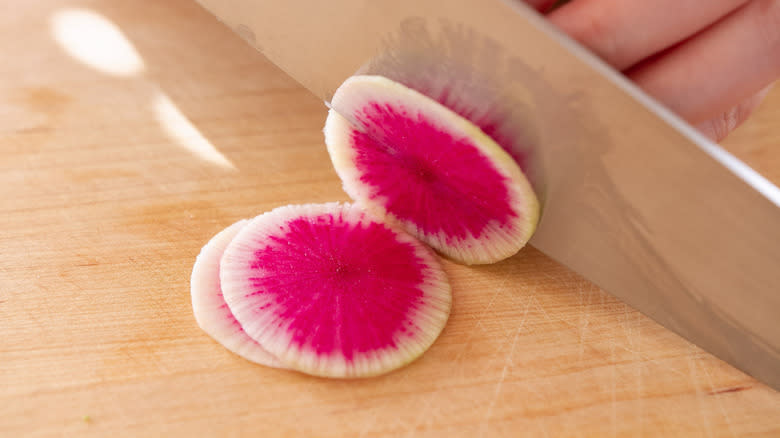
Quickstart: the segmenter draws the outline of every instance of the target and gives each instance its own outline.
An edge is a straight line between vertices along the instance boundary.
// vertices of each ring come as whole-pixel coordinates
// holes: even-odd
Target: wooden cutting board
[[[190,311],[189,274],[199,247],[226,225],[283,204],[347,200],[326,155],[321,132],[326,113],[324,105],[189,0],[146,2],[41,0],[16,4],[13,13],[0,15],[0,78],[0,331],[0,436],[286,436],[319,437],[712,436],[780,436],[780,395],[671,333],[531,247],[501,264],[479,267],[446,266],[454,288],[454,307],[449,325],[430,351],[410,366],[380,378],[357,381],[332,381],[256,366],[225,351],[198,328]],[[777,88],[753,119],[726,141],[727,147],[776,183],[780,181],[780,95]]]

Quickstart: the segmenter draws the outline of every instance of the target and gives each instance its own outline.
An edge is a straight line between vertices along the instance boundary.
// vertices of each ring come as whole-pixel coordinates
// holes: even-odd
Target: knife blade
[[[380,74],[466,106],[470,114],[497,122],[498,131],[515,142],[525,160],[522,164],[544,202],[543,218],[531,242],[537,248],[690,341],[776,389],[780,389],[780,189],[697,132],[588,51],[549,25],[542,17],[518,1],[452,0],[396,0],[389,2],[350,0],[309,1],[233,0],[198,0],[201,4],[309,90],[328,103],[339,84],[355,73]]]

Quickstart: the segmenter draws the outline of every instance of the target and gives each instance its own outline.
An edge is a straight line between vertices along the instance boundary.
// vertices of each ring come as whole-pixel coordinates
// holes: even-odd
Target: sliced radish
[[[223,230],[212,238],[201,250],[197,257],[193,268],[191,280],[191,292],[194,315],[199,326],[209,335],[229,350],[253,362],[273,367],[283,367],[279,361],[245,333],[240,324],[233,315],[223,297],[219,275],[220,261],[225,249],[231,241],[249,221],[241,220]]]
[[[382,374],[407,364],[422,354],[440,334],[448,318],[451,304],[450,286],[434,253],[410,235],[378,221],[357,206],[331,203],[281,207],[251,220],[229,245],[221,261],[221,279],[225,299],[247,334],[288,367],[313,375],[332,377],[363,377]]]
[[[405,86],[380,76],[354,76],[343,83],[335,93],[325,127],[325,139],[332,161],[348,195],[379,216],[400,224],[406,230],[439,251],[457,261],[469,264],[497,262],[514,254],[523,247],[534,232],[539,216],[539,203],[533,189],[515,161],[493,140],[472,123],[435,101]]]

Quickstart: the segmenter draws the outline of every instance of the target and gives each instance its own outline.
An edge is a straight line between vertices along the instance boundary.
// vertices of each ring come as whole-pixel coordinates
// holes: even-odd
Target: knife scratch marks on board
[[[522,317],[521,323],[516,323],[514,318],[510,317],[506,318],[500,318],[506,320],[500,326],[499,333],[487,332],[487,341],[493,346],[488,355],[482,355],[487,359],[480,361],[481,368],[478,373],[490,373],[498,367],[506,366],[507,351],[511,350],[511,343],[518,330],[522,330],[525,324],[525,317],[530,307],[532,297],[527,297],[523,296],[517,297],[510,293],[505,295],[509,302],[504,307],[513,309],[517,309],[525,313]],[[508,330],[506,327],[506,323],[514,324]]]
[[[639,324],[635,318],[632,319],[633,311],[626,303],[621,303],[622,311],[622,326],[625,333],[626,343],[630,349],[625,348],[631,355],[631,360],[630,364],[634,371],[635,395],[635,402],[630,404],[634,408],[635,418],[641,429],[643,419],[642,398],[642,385],[641,381],[642,377],[641,346],[641,342],[638,336]]]
[[[482,311],[477,317],[476,322],[476,326],[481,326],[481,324],[488,312],[495,302],[497,298],[502,292],[501,288],[495,288],[495,292],[492,294],[490,299],[488,303]]]
[[[636,416],[636,420],[639,425],[639,433],[641,436],[644,432],[645,412],[644,410],[645,402],[643,395],[643,388],[644,384],[643,379],[643,369],[645,365],[642,359],[642,355],[641,350],[642,346],[641,333],[641,315],[635,311],[633,313],[634,326],[636,327],[636,345],[632,345],[632,349],[635,349],[634,359],[636,359],[635,364],[636,394],[635,392],[636,402],[638,406],[638,412]]]
[[[395,397],[386,397],[383,403],[375,408],[367,421],[365,421],[357,438],[364,438],[372,429],[376,423],[378,417],[378,413],[385,412],[387,407],[391,401],[395,401]],[[398,387],[403,387],[409,379],[410,373],[405,372],[397,382]],[[396,415],[395,422],[399,422],[399,418]]]
[[[587,330],[590,323],[590,312],[593,287],[583,287],[581,286],[578,291],[579,297],[579,325],[577,333],[579,338],[578,349],[579,349],[578,354],[579,363],[582,364],[584,359],[585,343],[585,339],[587,335]]]
[[[612,436],[617,437],[617,403],[616,394],[617,376],[615,358],[615,349],[616,343],[614,337],[610,337],[610,359],[611,381],[611,420]]]
[[[721,397],[715,396],[715,400],[719,410],[725,421],[730,435],[732,436],[736,436],[733,430],[732,426],[732,422],[728,412],[728,410],[724,409],[721,399]],[[702,367],[703,373],[707,380],[708,385],[711,393],[715,389],[712,377],[705,363]],[[695,354],[699,352],[697,347],[690,345],[691,353],[690,357],[696,357]]]
[[[511,276],[505,275],[501,282],[495,287],[497,297],[500,294],[507,298],[511,301],[514,302],[516,298],[516,294],[513,294],[511,290],[507,290],[507,286],[512,278]],[[503,331],[506,331],[505,322],[508,319],[501,318],[497,318],[495,321],[499,323]],[[535,291],[536,286],[533,284],[533,288]],[[483,317],[485,315],[483,312]]]
[[[699,408],[699,417],[707,436],[712,437],[713,435],[712,426],[704,412],[707,411],[706,402],[704,398],[704,392],[700,389],[701,384],[699,380],[695,352],[690,350],[693,347],[689,347],[689,354],[687,354],[687,362],[689,370],[689,380],[694,386],[695,395]]]
[[[684,372],[670,365],[665,364],[657,359],[650,356],[645,355],[640,352],[632,350],[622,345],[617,345],[622,349],[632,354],[636,353],[642,361],[652,363],[658,366],[664,370],[672,372],[678,375],[682,376],[687,379],[688,375]]]
[[[476,316],[476,322],[475,322],[472,330],[469,330],[469,334],[458,353],[453,360],[453,362],[460,364],[462,369],[463,364],[462,359],[464,354],[467,350],[469,345],[471,345],[477,333],[476,329],[485,330],[482,324],[482,321],[490,310],[499,294],[501,294],[501,289],[496,288],[485,308]]]
[[[525,324],[530,306],[530,299],[526,306],[522,317],[514,333],[512,343],[508,352],[505,357],[504,364],[499,380],[496,385],[492,398],[489,404],[484,417],[480,425],[480,436],[484,436],[487,427],[492,416],[493,410],[501,394],[504,382],[506,379],[508,371],[514,366],[514,362],[513,358],[519,338]]]
[[[532,297],[533,301],[536,303],[537,307],[541,312],[544,317],[547,321],[554,321],[544,307],[537,297]],[[560,321],[566,324],[568,324],[567,322],[560,318],[556,318],[556,320]]]
[[[576,333],[578,338],[578,357],[577,365],[581,366],[584,362],[584,356],[585,346],[584,341],[585,331],[589,323],[588,307],[585,304],[585,296],[588,295],[588,300],[590,295],[582,285],[577,288],[578,300],[578,310],[577,314],[579,319]],[[581,387],[583,378],[582,373],[576,373],[576,383],[577,387]]]
[[[437,391],[434,390],[425,397],[423,403],[423,408],[419,410],[419,413],[411,426],[407,435],[405,436],[408,438],[413,438],[419,429],[422,424],[424,420],[431,418],[430,408],[431,408],[433,399],[437,397]]]

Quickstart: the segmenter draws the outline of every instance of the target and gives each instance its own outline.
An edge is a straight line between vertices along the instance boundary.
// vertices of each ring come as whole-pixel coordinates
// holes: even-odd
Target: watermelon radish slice
[[[245,333],[238,321],[234,317],[223,297],[219,275],[220,260],[225,249],[231,241],[249,221],[241,220],[226,228],[216,235],[203,247],[194,264],[191,280],[191,293],[193,309],[196,320],[201,329],[229,350],[242,357],[256,363],[273,367],[283,367],[279,361]]]
[[[330,203],[281,207],[252,219],[229,244],[222,259],[220,274],[225,300],[247,334],[288,367],[309,374],[328,377],[363,377],[383,374],[407,364],[422,354],[440,334],[448,318],[451,304],[450,286],[434,253],[413,237],[368,215],[364,210],[354,205]]]
[[[540,206],[534,191],[515,161],[494,141],[473,124],[437,102],[403,85],[379,76],[353,76],[343,83],[334,95],[324,131],[327,147],[336,170],[348,195],[380,217],[395,223],[450,258],[468,264],[492,263],[513,255],[523,247],[534,232],[539,216]]]

